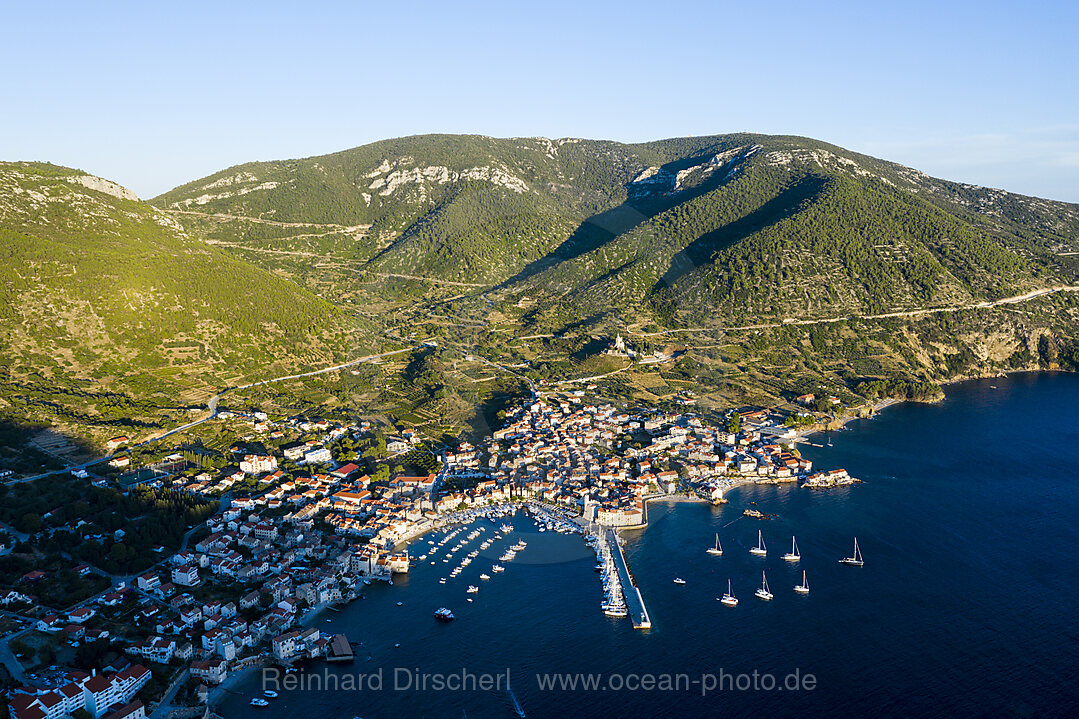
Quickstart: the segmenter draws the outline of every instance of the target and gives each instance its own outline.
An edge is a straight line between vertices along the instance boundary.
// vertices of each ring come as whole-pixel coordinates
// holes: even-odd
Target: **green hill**
[[[207,214],[218,213],[288,223],[333,223],[358,230],[353,240],[310,250],[348,260],[367,272],[463,281],[514,299],[523,295],[569,298],[585,316],[599,309],[676,302],[681,313],[723,318],[862,312],[1002,296],[1037,285],[1050,277],[1070,282],[1076,267],[1058,255],[1079,237],[1079,210],[1076,206],[933,179],[917,171],[804,138],[741,134],[668,140],[634,145],[586,140],[504,139],[470,136],[421,136],[381,142],[318,158],[242,165],[178,188],[154,200],[158,207]],[[254,249],[288,248],[298,232],[254,233],[248,228],[221,230],[221,240],[246,242]]]
[[[385,337],[404,344],[433,334],[445,350],[440,381],[419,386],[395,359],[378,368],[251,390],[235,400],[274,403],[283,410],[355,404],[407,423],[424,422],[429,436],[451,435],[467,424],[477,433],[525,386],[512,374],[494,371],[481,359],[502,360],[537,382],[599,377],[606,391],[661,404],[686,389],[702,393],[702,406],[769,401],[822,387],[847,398],[879,393],[882,381],[927,382],[1023,368],[1069,366],[1079,362],[1077,293],[1066,290],[999,307],[992,301],[1046,288],[1079,285],[1079,206],[934,179],[916,170],[802,137],[732,134],[631,144],[594,140],[435,135],[399,138],[314,158],[244,164],[186,184],[144,204],[116,185],[74,170],[32,163],[0,164],[0,231],[3,235],[3,381],[0,414],[112,430],[177,423],[216,389],[354,357]],[[617,333],[643,352],[678,353],[678,362],[636,367],[600,352]]]
[[[174,219],[114,184],[72,169],[37,163],[1,163],[0,172],[0,321],[4,329],[0,343],[0,360],[5,368],[0,385],[0,414],[22,420],[36,418],[108,433],[120,427],[156,427],[162,420],[162,409],[180,419],[188,408],[198,408],[215,389],[247,377],[265,377],[275,370],[318,365],[342,354],[356,321],[334,306],[286,281],[186,234]]]
[[[245,260],[291,278],[344,306],[355,306],[393,335],[435,332],[448,344],[510,362],[538,381],[597,375],[616,367],[596,353],[618,332],[646,350],[686,351],[674,370],[658,367],[646,381],[637,368],[603,380],[611,391],[658,402],[685,386],[707,392],[716,404],[771,400],[821,385],[852,391],[862,383],[897,378],[928,382],[1013,369],[1070,365],[1079,313],[1072,290],[1039,297],[1014,310],[991,302],[1042,288],[1079,285],[1079,206],[936,179],[910,168],[802,137],[733,134],[630,144],[592,140],[433,135],[388,140],[321,157],[241,165],[180,187],[152,200],[193,233]],[[485,381],[478,370],[468,382]]]

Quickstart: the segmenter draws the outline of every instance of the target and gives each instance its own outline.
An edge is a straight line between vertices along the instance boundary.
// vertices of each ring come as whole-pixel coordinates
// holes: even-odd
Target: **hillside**
[[[188,236],[174,219],[115,184],[68,168],[32,163],[4,163],[0,165],[0,315],[0,361],[6,369],[0,380],[0,415],[20,422],[40,420],[59,424],[81,436],[119,432],[122,427],[138,433],[157,426],[171,413],[176,420],[202,405],[214,390],[250,376],[263,377],[272,370],[318,365],[342,354],[356,321],[331,304],[263,270]]]
[[[404,346],[430,335],[439,339],[438,373],[409,373],[415,358],[396,357],[376,366],[249,389],[229,397],[286,412],[372,411],[398,424],[419,425],[432,437],[486,433],[499,410],[528,388],[523,379],[568,385],[592,377],[611,395],[658,405],[683,402],[691,391],[702,408],[776,402],[807,391],[827,391],[851,402],[882,391],[926,395],[938,381],[980,374],[1078,364],[1079,206],[934,179],[915,170],[805,138],[736,134],[631,144],[592,140],[433,135],[388,140],[321,157],[240,165],[187,184],[144,204],[118,186],[75,170],[31,163],[0,164],[0,218],[4,265],[3,416],[51,422],[97,439],[124,427],[137,432],[181,423],[217,389],[333,363],[388,343]],[[643,365],[602,353],[618,333],[644,354],[676,358]]]
[[[1079,286],[1079,206],[935,179],[916,170],[807,138],[737,134],[630,144],[593,140],[433,135],[384,141],[320,157],[240,165],[177,188],[152,201],[196,236],[363,314],[394,337],[434,333],[466,359],[475,350],[539,381],[562,382],[595,375],[608,392],[656,404],[675,400],[683,390],[698,392],[704,406],[773,402],[820,386],[855,401],[858,387],[895,380],[925,383],[1009,370],[1072,365],[1079,311],[1074,290],[1027,297],[1019,308],[995,301],[1047,288]],[[490,372],[455,360],[441,399],[434,400],[402,379],[401,394],[380,397],[391,416],[412,417],[422,410],[452,426],[457,407],[489,400],[480,391]],[[680,354],[677,363],[625,368],[601,351],[617,333],[642,350]]]
[[[516,300],[525,294],[568,298],[586,315],[603,308],[675,301],[680,312],[736,319],[745,316],[870,312],[998,297],[1034,286],[1049,276],[1069,282],[1076,274],[1075,263],[1059,256],[1079,238],[1079,207],[938,180],[911,169],[804,138],[747,135],[675,139],[635,145],[583,140],[502,139],[468,136],[422,136],[382,142],[318,158],[242,165],[178,188],[154,200],[159,207],[189,213],[232,215],[230,227],[218,227],[216,239],[266,253],[303,251],[344,260],[375,276],[396,275],[462,282]],[[321,245],[302,242],[311,235],[279,224],[270,228],[242,218],[281,223],[335,224],[353,231],[352,236],[321,234]]]

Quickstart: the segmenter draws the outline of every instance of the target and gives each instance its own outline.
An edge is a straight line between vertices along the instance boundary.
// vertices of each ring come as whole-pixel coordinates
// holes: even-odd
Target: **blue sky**
[[[4,3],[1,8],[0,159],[46,160],[106,176],[147,197],[240,162],[323,154],[389,137],[428,132],[456,132],[508,136],[588,137],[631,141],[747,130],[809,136],[916,167],[937,176],[1079,203],[1079,43],[1079,3],[1049,0],[1026,7],[1010,2],[811,3],[803,2],[406,3],[364,2]]]

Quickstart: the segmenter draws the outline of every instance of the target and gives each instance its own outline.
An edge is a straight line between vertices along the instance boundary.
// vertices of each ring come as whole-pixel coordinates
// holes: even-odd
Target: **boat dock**
[[[611,553],[622,583],[623,594],[632,624],[635,629],[647,629],[651,627],[650,619],[642,597],[639,590],[631,578],[623,551],[616,532],[608,527],[607,532],[607,539],[614,549]]]

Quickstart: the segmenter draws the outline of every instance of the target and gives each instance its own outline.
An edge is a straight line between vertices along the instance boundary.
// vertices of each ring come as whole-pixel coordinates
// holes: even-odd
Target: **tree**
[[[19,529],[24,532],[30,534],[34,534],[41,530],[42,521],[40,515],[31,512],[27,512],[20,518]]]
[[[16,639],[9,642],[9,648],[13,654],[30,662],[37,651],[31,646],[19,639]]]
[[[50,645],[43,645],[38,651],[39,664],[43,666],[51,665],[55,662],[56,656],[55,651]]]

